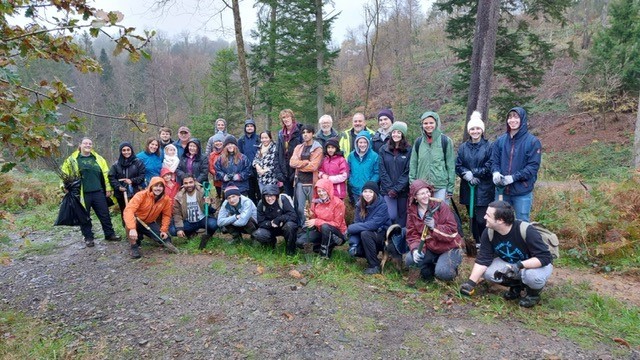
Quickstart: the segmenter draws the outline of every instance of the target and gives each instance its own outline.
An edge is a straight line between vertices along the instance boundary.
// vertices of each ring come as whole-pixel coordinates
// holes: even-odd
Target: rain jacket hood
[[[520,138],[524,136],[528,131],[528,117],[527,113],[525,109],[521,107],[515,107],[510,109],[506,116],[505,121],[506,133],[510,133],[510,129],[508,123],[508,117],[510,112],[515,111],[519,115],[520,119],[520,126],[517,133],[515,134],[514,138]]]
[[[358,134],[355,139],[354,144],[354,150],[357,155],[360,155],[358,145],[358,140],[363,138],[368,141],[367,142],[368,146],[367,151],[361,156],[366,156],[371,150],[372,149],[371,142],[371,133],[367,130],[363,130],[358,133]]]
[[[442,133],[441,128],[441,122],[439,116],[436,112],[429,111],[425,111],[422,115],[420,119],[420,129],[422,130],[422,134],[426,137],[427,135],[423,128],[422,127],[422,122],[425,118],[430,117],[434,118],[436,122],[436,126],[431,136],[433,139],[438,138],[441,133]]]

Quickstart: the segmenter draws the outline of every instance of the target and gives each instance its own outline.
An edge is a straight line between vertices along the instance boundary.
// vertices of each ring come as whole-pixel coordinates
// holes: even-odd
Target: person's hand
[[[212,201],[210,197],[206,196],[208,197],[204,197],[204,202],[209,205],[210,205]]]
[[[329,179],[329,175],[325,174],[322,174],[321,178],[324,179]]]
[[[160,232],[160,236],[162,240],[163,238],[163,240],[168,238],[170,236],[165,232]]]
[[[106,191],[106,197],[110,197],[114,194],[113,193],[112,191]]]
[[[394,190],[389,190],[388,192],[388,196],[392,199],[396,199],[398,195],[396,191]]]
[[[315,226],[315,219],[308,219],[310,220],[306,220],[304,224],[306,228],[311,228]]]
[[[226,173],[223,177],[223,181],[226,182],[232,181],[230,180],[232,179],[231,175],[227,174]]]
[[[126,188],[121,186],[118,187],[119,191],[124,192],[126,191]]]
[[[241,176],[239,174],[235,174],[233,177],[233,180],[236,181],[241,181]]]
[[[474,177],[468,182],[472,185],[478,185],[480,183],[480,179],[479,179],[475,177]]]
[[[476,282],[473,281],[469,279],[464,283],[461,285],[460,289],[460,293],[463,295],[467,296],[471,296],[475,294],[475,290]]]
[[[129,236],[128,234],[129,239],[133,240],[137,240],[138,236],[137,230],[135,229],[131,229],[129,232]]]
[[[512,175],[508,175],[503,177],[502,184],[505,186],[512,184],[514,181],[513,177]]]
[[[429,229],[433,230],[435,226],[435,221],[433,217],[429,216],[428,216],[424,219],[424,223]]]
[[[499,172],[494,172],[493,175],[493,182],[494,184],[499,186],[502,185],[502,181],[503,177],[501,173]]]
[[[277,228],[278,226],[278,225],[273,219],[271,222],[271,225],[273,228]]]
[[[177,232],[177,236],[181,238],[185,238],[186,236],[185,232],[182,230],[178,230]]]
[[[469,182],[473,179],[473,175],[471,171],[467,171],[463,173],[463,179]]]
[[[424,253],[420,252],[418,249],[414,249],[412,253],[414,263],[418,264],[419,263],[424,259]]]

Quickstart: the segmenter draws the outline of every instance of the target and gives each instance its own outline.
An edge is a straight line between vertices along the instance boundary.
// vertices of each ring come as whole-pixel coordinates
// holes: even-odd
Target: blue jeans
[[[384,199],[387,205],[388,209],[389,216],[393,224],[398,224],[402,227],[406,227],[407,211],[407,197],[397,197],[393,199],[388,196],[384,196]]]
[[[503,200],[510,203],[514,207],[516,219],[523,221],[530,222],[530,212],[532,204],[533,196],[533,192],[522,195],[503,195]],[[498,200],[498,194],[496,194],[496,200]]]
[[[442,188],[444,189],[437,189],[431,196],[431,197],[443,200],[444,201],[448,204],[446,205],[450,205],[450,201],[446,196],[447,193],[446,188]]]
[[[189,236],[195,233],[200,229],[205,229],[206,225],[207,225],[207,235],[213,235],[218,228],[216,218],[212,217],[203,217],[199,222],[193,222],[183,221],[183,230],[186,236]],[[172,221],[170,227],[169,232],[171,236],[177,236],[177,229]],[[205,223],[205,219],[207,219],[207,224]]]

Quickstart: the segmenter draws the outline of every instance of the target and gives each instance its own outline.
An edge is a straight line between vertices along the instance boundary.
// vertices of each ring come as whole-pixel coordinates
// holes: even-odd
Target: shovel
[[[136,216],[135,218],[147,231],[153,235],[155,239],[159,241],[165,248],[172,252],[176,254],[179,254],[179,250],[171,243],[166,242],[147,225],[146,223]]]

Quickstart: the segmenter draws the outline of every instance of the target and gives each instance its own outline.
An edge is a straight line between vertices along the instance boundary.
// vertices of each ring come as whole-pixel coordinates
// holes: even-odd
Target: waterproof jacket
[[[336,153],[332,156],[326,155],[324,156],[317,175],[321,178],[325,175],[327,175],[329,180],[333,183],[334,195],[343,200],[347,195],[347,187],[346,182],[349,176],[349,167],[347,162],[342,153]]]
[[[407,197],[409,192],[409,173],[411,150],[411,146],[402,151],[395,151],[389,148],[388,142],[380,149],[379,156],[380,187],[382,196],[387,196],[390,190],[395,191],[399,197]]]
[[[388,144],[389,140],[391,138],[391,134],[390,130],[389,132],[385,134],[381,133],[380,129],[373,134],[371,142],[373,147],[373,148],[376,153],[379,153],[381,148],[385,145]]]
[[[278,178],[281,178],[279,164],[278,166],[277,147],[275,143],[271,142],[264,156],[261,152],[262,147],[260,147],[253,161],[252,165],[254,168],[258,166],[268,171],[262,175],[258,175],[258,179],[260,184],[271,184],[276,185],[278,181]]]
[[[237,163],[234,163],[234,157],[229,158],[226,167],[223,163],[224,156],[227,156],[225,151],[216,159],[215,170],[216,179],[222,181],[222,189],[225,190],[229,183],[234,183],[243,194],[249,191],[249,182],[248,180],[251,175],[251,168],[250,163],[245,155],[240,153],[240,158]],[[240,176],[240,180],[236,180],[232,179],[228,181],[223,180],[226,174],[232,177],[236,174]]]
[[[333,129],[332,127],[329,135],[323,135],[322,130],[318,130],[314,136],[314,139],[318,141],[322,146],[324,149],[327,140],[331,138],[336,138],[340,135],[335,131],[334,127]]]
[[[145,150],[136,154],[136,157],[142,161],[145,167],[145,183],[149,184],[152,177],[160,176],[160,172],[162,168],[162,164],[163,162],[162,157],[155,153],[147,153]]]
[[[474,177],[478,178],[481,182],[475,186],[475,206],[486,206],[495,199],[495,189],[492,178],[490,163],[492,144],[482,137],[478,143],[472,143],[470,140],[460,145],[456,160],[456,173],[461,177],[460,188],[460,203],[466,205],[470,205],[470,187],[468,182],[462,178],[465,172],[471,171]]]
[[[320,231],[323,224],[327,224],[339,229],[342,234],[346,233],[347,229],[345,218],[345,206],[344,201],[334,195],[333,184],[328,179],[319,179],[316,183],[314,187],[312,204],[311,205],[312,218],[315,219],[315,225],[318,231]],[[318,187],[324,189],[328,194],[328,201],[324,203],[320,201],[317,191]]]
[[[194,143],[197,147],[197,152],[191,160],[192,162],[192,169],[191,173],[195,176],[197,182],[202,183],[208,180],[208,158],[202,154],[201,146],[199,140],[195,139],[191,139],[187,144],[185,151],[180,158],[180,162],[176,171],[178,182],[181,186],[184,175],[188,173],[188,169],[187,164],[190,159],[188,150],[189,144]]]
[[[163,192],[158,199],[151,190],[154,185],[161,183],[166,186],[164,180],[158,176],[151,179],[150,184],[144,191],[139,192],[130,200],[123,213],[123,217],[127,232],[132,229],[137,229],[137,224],[136,217],[148,224],[156,221],[161,217],[161,232],[168,233],[171,220],[172,208],[172,200]]]
[[[176,182],[175,175],[174,173],[173,176],[173,181],[171,182],[172,186],[170,186],[165,180],[165,195],[168,196],[173,202],[173,200],[180,189],[180,185]],[[164,175],[172,172],[168,169],[164,167],[161,171],[161,176],[164,180]]]
[[[521,107],[515,107],[508,112],[515,111],[520,115],[521,121],[519,131],[512,137],[510,136],[508,122],[504,120],[507,127],[506,133],[500,136],[494,144],[491,160],[491,164],[492,172],[500,172],[503,176],[512,175],[514,182],[506,187],[504,193],[515,196],[529,194],[534,188],[534,184],[537,179],[537,175],[541,161],[541,144],[537,137],[528,132],[528,117],[526,111]]]
[[[371,136],[369,132],[363,129],[356,138],[356,141],[361,138],[366,139],[369,145],[367,150],[363,156],[360,156],[355,149],[350,153],[347,160],[350,170],[350,174],[348,184],[351,191],[355,197],[359,196],[365,183],[369,181],[379,182],[379,166],[378,155],[373,150],[371,146]]]
[[[257,209],[254,203],[248,198],[241,194],[240,200],[237,206],[230,205],[226,199],[223,203],[218,213],[217,224],[219,227],[228,226],[244,227],[252,219],[257,222]],[[237,214],[241,217],[236,218]]]
[[[350,154],[355,148],[355,141],[356,139],[362,131],[366,131],[372,136],[375,132],[367,128],[366,128],[359,133],[355,135],[353,127],[340,133],[339,144],[340,149],[345,154]]]
[[[257,206],[257,215],[258,227],[270,230],[274,228],[270,225],[272,221],[280,226],[282,226],[288,222],[297,223],[297,214],[293,205],[287,196],[280,194],[276,196],[276,201],[270,206],[266,201],[263,195]],[[278,192],[278,187],[275,185],[265,185],[265,188],[270,187],[272,188],[273,192]],[[282,207],[279,205],[282,201]],[[280,196],[280,201],[278,199]]]
[[[173,203],[173,220],[177,231],[184,230],[184,222],[188,212],[187,205],[187,191],[182,187],[175,197]],[[200,183],[196,183],[194,192],[199,208],[203,215],[205,214],[205,208],[206,204],[204,198],[204,189]],[[215,213],[215,208],[209,204],[208,215],[211,216]]]
[[[348,226],[348,233],[351,235],[357,235],[364,231],[385,232],[391,224],[388,212],[388,208],[384,199],[377,193],[377,198],[373,203],[366,206],[367,214],[364,218],[361,217],[360,210],[360,201],[364,201],[361,197],[354,210],[355,216],[354,222]]]
[[[428,186],[423,180],[415,180],[410,187],[410,199],[408,210],[406,232],[406,237],[407,243],[411,251],[417,249],[421,240],[422,232],[424,228],[424,219],[430,212],[435,222],[434,230],[430,231],[425,243],[425,248],[436,254],[441,254],[455,248],[461,247],[462,239],[457,230],[457,223],[453,212],[445,202],[435,198],[429,198],[428,210],[422,218],[418,212],[418,205],[415,199],[415,194],[421,189]]]
[[[442,133],[440,120],[438,114],[434,112],[425,112],[422,116],[419,126],[422,130],[422,120],[428,117],[433,117],[436,121],[436,126],[430,140],[423,129],[420,140],[416,140],[412,149],[409,176],[410,183],[417,179],[421,179],[433,184],[436,190],[442,189],[446,189],[447,193],[453,194],[455,183],[455,154],[452,140]],[[442,148],[442,141],[441,137],[446,137],[446,150]]]
[[[72,176],[76,176],[80,179],[79,167],[77,159],[80,155],[80,151],[76,150],[64,161],[61,167],[61,171],[65,174]],[[91,150],[91,154],[100,168],[102,172],[103,176],[101,179],[102,187],[105,192],[113,191],[113,189],[108,178],[109,168],[108,164],[104,158],[99,155],[93,150]],[[80,193],[80,199],[84,207],[84,198],[83,196],[84,192],[81,184]],[[65,187],[62,181],[60,183],[60,187],[63,188]]]
[[[278,132],[277,152],[278,150],[278,164],[280,168],[280,176],[279,181],[293,183],[295,175],[295,170],[290,165],[290,160],[296,147],[297,146],[302,143],[302,137],[301,132],[302,124],[296,123],[296,127],[293,129],[290,140],[287,142],[285,141],[282,129]]]
[[[212,150],[209,155],[208,159],[208,163],[209,173],[214,180],[213,182],[215,187],[221,187],[222,185],[222,181],[216,179],[216,176],[215,165],[222,152],[222,149],[219,150],[212,146]]]
[[[246,156],[250,163],[254,160],[257,151],[260,144],[260,137],[256,130],[255,121],[251,119],[245,121],[245,128],[244,135],[238,141],[238,147],[241,153],[242,153]],[[246,125],[254,124],[254,132],[249,135],[246,131]]]
[[[130,194],[131,196],[139,191],[144,189],[145,177],[145,167],[143,162],[132,153],[129,158],[124,158],[121,154],[118,160],[112,165],[108,174],[109,181],[114,191],[114,196],[118,198],[124,198],[124,193],[118,189],[122,185],[125,189],[129,186],[125,182],[121,182],[117,179],[130,179],[132,183],[133,194]],[[120,153],[122,152],[122,148],[127,146],[131,149],[131,145],[127,143],[123,143],[120,147]]]
[[[290,160],[290,166],[295,169],[295,178],[298,178],[300,172],[311,173],[313,174],[312,183],[315,183],[318,179],[318,169],[322,161],[323,153],[323,149],[319,141],[313,140],[310,151],[310,160],[305,160],[301,159],[303,150],[306,145],[305,143],[301,143],[295,148]]]

